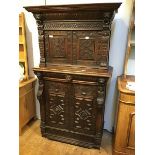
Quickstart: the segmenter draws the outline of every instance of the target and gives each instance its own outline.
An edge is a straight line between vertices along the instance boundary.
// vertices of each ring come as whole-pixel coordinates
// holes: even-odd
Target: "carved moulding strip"
[[[41,117],[41,125],[40,125],[42,136],[45,136],[45,113],[44,98],[44,91],[43,93],[44,88],[44,84],[43,80],[42,73],[34,71],[35,75],[38,77],[39,81],[39,86],[37,94],[37,99],[38,99],[40,103]]]
[[[103,30],[104,26],[105,28],[109,28],[109,25],[105,25],[104,22],[82,22],[84,21],[78,22],[66,22],[68,21],[61,22],[57,22],[47,21],[49,22],[45,22],[44,25],[44,30]]]
[[[103,125],[103,118],[104,120],[103,116],[103,112],[105,100],[106,94],[105,90],[106,86],[106,79],[102,78],[99,78],[98,81],[98,90],[97,105],[97,112],[98,110],[97,116],[97,120],[99,121],[96,121],[101,123],[96,124],[96,137],[95,139],[97,144],[100,145],[102,136],[103,127],[102,123]]]
[[[40,67],[45,67],[45,54],[44,39],[43,24],[43,15],[41,14],[34,14],[34,18],[36,19],[36,22],[38,26],[38,35],[39,33],[38,37],[40,52],[40,57],[41,55],[40,60]]]
[[[101,11],[86,11],[88,12],[83,11],[81,12],[74,12],[70,13],[66,12],[57,13],[51,12],[53,13],[48,13],[44,14],[44,18],[50,20],[65,20],[63,19],[70,20],[103,20],[107,18],[108,18],[110,22],[111,20],[111,19],[113,16],[114,12],[112,11],[107,12],[103,11],[105,12]]]

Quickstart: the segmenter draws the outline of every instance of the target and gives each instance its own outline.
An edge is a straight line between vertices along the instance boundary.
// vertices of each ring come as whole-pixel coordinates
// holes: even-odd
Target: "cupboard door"
[[[26,115],[26,108],[25,110],[26,105],[25,96],[23,96],[19,98],[19,120],[20,128],[22,128],[25,124],[27,120],[27,117],[25,117]]]
[[[106,67],[108,66],[109,44],[110,31],[73,31],[73,61],[75,64],[82,65],[99,66]]]
[[[131,148],[135,148],[135,112],[131,113],[130,113],[129,117],[128,132],[127,143],[127,147]]]
[[[46,122],[47,126],[62,128],[67,128],[68,120],[67,121],[68,109],[68,101],[67,86],[66,84],[62,82],[48,81],[46,79],[45,84],[45,88],[47,93],[46,94]]]
[[[75,84],[74,82],[73,87],[74,91],[73,99],[71,105],[72,110],[72,114],[71,119],[72,117],[71,126],[72,124],[72,129],[77,132],[82,133],[93,135],[95,134],[96,122],[96,93],[97,88],[96,86],[92,86],[85,84]]]
[[[27,120],[30,120],[35,114],[35,100],[34,96],[35,96],[34,92],[34,88],[33,88],[25,95],[26,105],[26,114]]]
[[[45,31],[45,48],[46,62],[47,66],[50,66],[52,63],[57,64],[71,64],[72,60],[72,32],[70,31]]]
[[[115,150],[119,152],[123,152],[129,154],[136,154],[134,153],[135,139],[135,109],[134,104],[130,104],[122,102],[121,103],[122,99],[119,104],[119,107],[118,116],[116,129],[115,140]]]

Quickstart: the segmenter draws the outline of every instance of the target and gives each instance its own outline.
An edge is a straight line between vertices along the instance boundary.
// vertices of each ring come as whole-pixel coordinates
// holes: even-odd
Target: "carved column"
[[[40,52],[40,67],[45,67],[46,66],[45,61],[45,50],[44,41],[45,43],[44,38],[43,23],[43,18],[41,14],[34,14],[34,16],[36,20],[38,27],[38,37]]]
[[[45,104],[44,106],[45,102],[44,89],[44,83],[42,74],[39,72],[34,72],[37,77],[38,77],[39,81],[39,86],[37,95],[37,99],[38,99],[40,103],[40,107],[41,119],[41,125],[40,125],[42,136],[46,135],[45,134]]]
[[[103,114],[105,99],[106,93],[105,89],[106,87],[106,80],[104,78],[100,78],[98,81],[98,90],[97,105],[97,114],[96,129],[96,144],[100,145],[101,144],[102,136],[103,129],[102,126],[103,128],[104,115],[103,117],[104,112]]]

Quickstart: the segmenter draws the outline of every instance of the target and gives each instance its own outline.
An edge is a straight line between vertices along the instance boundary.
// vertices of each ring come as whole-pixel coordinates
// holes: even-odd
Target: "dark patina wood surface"
[[[42,6],[25,7],[25,9],[33,13],[37,23],[38,27],[40,54],[40,66],[33,69],[39,80],[38,98],[40,102],[41,118],[41,135],[50,139],[68,143],[85,147],[92,148],[90,147],[98,148],[100,147],[104,123],[104,110],[106,94],[106,87],[108,79],[112,76],[112,72],[113,68],[109,66],[109,52],[110,46],[111,24],[115,14],[121,3],[104,3],[99,4],[84,4],[64,5]]]

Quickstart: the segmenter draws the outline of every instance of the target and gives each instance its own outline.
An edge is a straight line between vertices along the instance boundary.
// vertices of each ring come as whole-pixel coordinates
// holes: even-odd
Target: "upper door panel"
[[[108,66],[109,44],[109,36],[108,38],[110,32],[108,31],[73,31],[73,60],[74,64],[82,65],[87,66],[95,66],[106,67]]]
[[[71,64],[72,62],[72,32],[70,31],[45,31],[45,49],[46,65],[49,66],[49,65],[54,63],[55,64]]]

